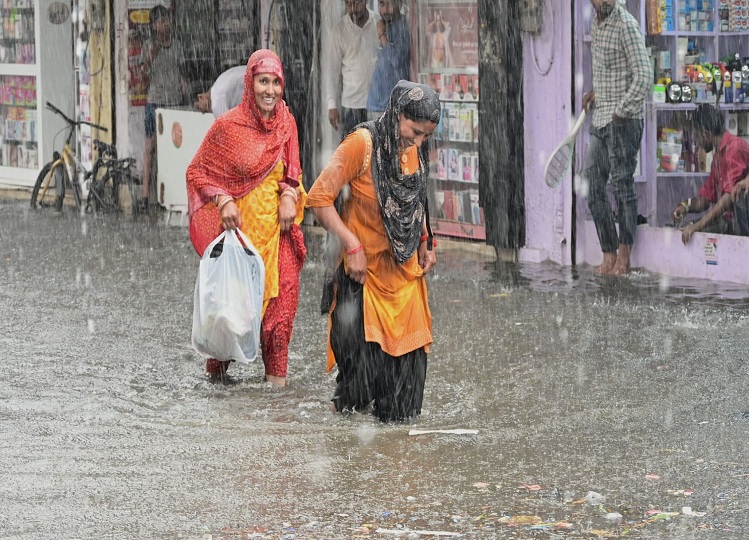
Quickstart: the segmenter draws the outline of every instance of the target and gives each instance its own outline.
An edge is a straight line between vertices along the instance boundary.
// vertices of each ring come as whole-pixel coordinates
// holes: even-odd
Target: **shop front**
[[[438,92],[442,103],[441,121],[430,143],[429,201],[432,226],[436,234],[461,239],[485,242],[499,249],[516,249],[523,244],[525,221],[523,195],[523,159],[522,60],[517,53],[521,40],[517,7],[486,0],[411,0],[403,2],[403,13],[407,20],[411,38],[410,59],[410,80],[430,85]],[[324,75],[329,69],[327,51],[333,26],[346,12],[342,0],[321,0],[320,72]],[[317,171],[321,168],[335,149],[341,135],[328,124],[327,100],[324,95],[317,109],[321,139]],[[377,13],[378,1],[367,3]]]
[[[430,147],[431,161],[429,188],[432,225],[438,235],[490,243],[500,248],[517,248],[522,240],[524,221],[522,197],[522,142],[522,113],[517,106],[523,82],[516,74],[509,83],[507,73],[519,73],[520,59],[496,62],[497,55],[479,55],[481,38],[506,51],[501,58],[507,58],[515,44],[498,36],[520,36],[519,31],[507,31],[512,14],[485,0],[404,0],[402,9],[411,34],[410,79],[434,86],[442,101],[442,119]],[[345,3],[340,0],[324,0],[312,3],[301,0],[245,2],[247,22],[211,22],[210,13],[219,14],[234,0],[199,0],[207,5],[169,3],[178,37],[193,44],[192,93],[207,88],[222,69],[245,61],[255,47],[273,48],[283,60],[287,83],[285,98],[298,122],[305,182],[309,188],[340,141],[340,134],[330,126],[321,74],[328,72],[330,34],[335,23],[345,15]],[[148,82],[139,77],[143,44],[148,38],[148,11],[157,3],[152,0],[120,0],[115,22],[117,139],[120,150],[140,161],[143,155],[145,87]],[[184,170],[212,119],[197,112],[189,101],[181,107],[170,107],[157,120],[157,146],[160,169],[158,199],[163,205],[184,204]],[[205,36],[207,28],[257,28],[245,49],[223,62],[223,31]],[[496,20],[500,27],[481,25],[482,13]],[[378,1],[368,1],[368,7],[377,13]],[[178,202],[169,194],[182,190]],[[480,74],[482,68],[487,76],[483,83]],[[180,184],[179,190],[170,188],[170,184]]]
[[[58,2],[50,0],[0,0],[0,186],[12,188],[31,188],[43,164],[51,159],[57,143],[61,143],[58,133],[66,128],[66,123],[44,106],[48,102],[54,104],[70,117],[74,117],[76,112],[73,61],[73,24],[76,14],[69,2]]]
[[[184,203],[184,170],[213,118],[195,111],[193,101],[198,92],[205,91],[226,68],[245,64],[252,51],[263,46],[276,50],[283,61],[287,81],[285,98],[298,121],[305,183],[310,186],[340,141],[340,134],[330,126],[321,76],[328,68],[330,31],[346,13],[343,0],[306,1],[240,0],[112,0],[108,2],[81,0],[87,24],[74,28],[76,57],[70,61],[72,94],[78,93],[78,101],[71,103],[71,114],[113,128],[107,133],[80,132],[81,154],[90,160],[93,137],[115,142],[121,156],[134,157],[141,171],[145,155],[145,107],[149,82],[142,68],[147,44],[152,39],[151,10],[159,4],[168,10],[175,36],[184,47],[182,103],[164,108],[156,122],[157,160],[165,162],[158,176],[156,199],[165,206]],[[522,56],[517,54],[522,38],[517,9],[509,9],[488,0],[404,0],[402,8],[411,36],[409,79],[433,86],[442,100],[441,122],[430,145],[431,163],[429,182],[430,209],[436,234],[487,243],[497,248],[519,249],[525,242],[524,160]],[[377,13],[378,1],[368,0],[368,7]]]
[[[549,260],[565,265],[576,264],[598,265],[602,260],[602,254],[586,198],[586,182],[583,176],[587,151],[589,120],[577,137],[572,171],[559,187],[550,190],[543,181],[544,164],[550,153],[569,131],[580,112],[583,92],[590,90],[591,51],[590,31],[593,12],[588,0],[566,0],[561,7],[552,2],[543,2],[544,30],[536,36],[527,35],[525,42],[525,182],[528,213],[526,245],[520,252],[520,260],[538,262]],[[687,116],[703,99],[662,104],[653,98],[658,92],[647,95],[644,111],[645,127],[635,180],[640,222],[632,255],[632,266],[668,276],[749,283],[749,274],[745,271],[749,242],[746,237],[709,233],[695,233],[686,245],[682,241],[681,224],[674,224],[672,216],[675,207],[692,196],[707,178],[711,156],[706,154],[701,160],[688,143],[689,131]],[[652,59],[654,85],[663,74],[663,60],[668,59],[675,79],[690,85],[687,67],[694,58],[704,58],[704,63],[714,63],[731,54],[749,55],[745,45],[748,32],[743,27],[725,28],[707,23],[722,20],[718,2],[701,5],[690,12],[691,2],[669,3],[662,13],[664,26],[657,30],[646,21],[647,0],[628,0],[622,3],[640,22],[643,35]],[[746,103],[720,103],[727,118],[728,130],[746,138]],[[673,160],[667,150],[675,145]]]
[[[144,163],[146,81],[141,68],[144,44],[151,38],[150,9],[159,4],[166,6],[185,51],[183,99],[157,125],[165,156],[168,174],[159,179],[158,200],[183,199],[184,169],[212,119],[195,111],[192,100],[227,68],[244,64],[252,51],[262,46],[276,50],[283,60],[287,78],[286,99],[298,120],[305,182],[309,186],[337,146],[341,135],[331,127],[320,77],[328,68],[332,26],[346,13],[343,0],[285,0],[79,0],[71,4],[49,0],[0,0],[1,31],[0,42],[0,185],[29,189],[42,166],[57,148],[66,124],[43,106],[48,100],[68,115],[109,127],[107,132],[82,129],[77,150],[84,163],[91,161],[91,141],[95,138],[116,142],[120,154]],[[583,91],[590,89],[590,0],[494,2],[490,0],[404,0],[403,7],[411,35],[410,79],[434,86],[442,99],[442,118],[431,146],[429,190],[432,221],[436,234],[488,243],[498,249],[515,250],[520,261],[594,265],[602,260],[597,238],[587,205],[583,172],[588,138],[586,125],[578,136],[572,171],[555,190],[543,183],[544,164],[553,148],[565,137],[579,114]],[[636,183],[641,220],[632,257],[633,266],[673,276],[749,282],[749,274],[744,271],[747,238],[698,232],[686,246],[669,218],[674,206],[694,193],[708,175],[702,159],[687,171],[678,158],[673,170],[662,165],[663,133],[678,133],[696,102],[658,103],[649,95],[645,108],[645,128]],[[626,0],[626,8],[638,18],[655,67],[670,57],[677,77],[687,77],[683,48],[713,63],[732,53],[749,57],[745,44],[748,30],[726,18],[726,26],[693,30],[683,8],[691,3],[674,3],[662,13],[674,28],[655,30],[646,21],[647,0]],[[732,131],[747,138],[747,103],[722,103]],[[704,20],[720,21],[724,13],[716,1],[704,7]],[[368,6],[376,12],[379,3],[371,0]],[[689,156],[682,141],[681,154]]]
[[[155,38],[150,11],[159,4],[168,10],[171,36],[181,47],[180,76],[180,98],[154,112],[156,150],[151,154],[153,197],[164,206],[185,205],[184,171],[213,119],[211,114],[198,112],[194,105],[198,93],[207,91],[222,72],[232,67],[244,65],[259,43],[259,5],[255,0],[114,0],[115,16],[115,99],[117,143],[120,154],[135,158],[139,166],[139,175],[143,176],[143,164],[146,158],[146,106],[150,81],[144,62],[148,50]]]

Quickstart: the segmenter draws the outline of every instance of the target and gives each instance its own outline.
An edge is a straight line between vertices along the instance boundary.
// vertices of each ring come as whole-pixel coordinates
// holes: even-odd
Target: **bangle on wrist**
[[[359,244],[358,246],[352,249],[348,250],[345,251],[346,255],[352,255],[359,252],[363,250],[363,248],[362,244]]]
[[[219,211],[230,202],[234,201],[232,197],[228,196],[226,196],[226,197],[219,202],[218,201],[217,207]]]
[[[282,191],[281,196],[289,194],[288,195],[292,196],[295,200],[298,198],[298,194],[296,188],[292,187],[287,187]]]
[[[420,244],[425,242],[429,239],[429,235],[427,234],[420,236]],[[437,247],[437,242],[436,238],[432,237],[432,247]]]

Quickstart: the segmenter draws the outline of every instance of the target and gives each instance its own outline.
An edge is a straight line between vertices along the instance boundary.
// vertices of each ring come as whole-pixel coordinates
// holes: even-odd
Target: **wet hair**
[[[692,114],[692,124],[695,130],[700,131],[707,132],[713,135],[722,135],[725,130],[725,119],[722,113],[713,106],[709,104],[700,104]]]
[[[152,24],[161,19],[169,16],[168,10],[165,6],[161,5],[157,5],[151,9],[150,14],[150,19]]]

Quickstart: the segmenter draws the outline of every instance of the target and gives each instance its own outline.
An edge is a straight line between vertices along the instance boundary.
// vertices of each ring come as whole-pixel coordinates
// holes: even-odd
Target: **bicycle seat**
[[[99,155],[102,156],[107,155],[112,157],[117,158],[117,151],[115,146],[103,142],[97,139],[93,141],[94,147]]]

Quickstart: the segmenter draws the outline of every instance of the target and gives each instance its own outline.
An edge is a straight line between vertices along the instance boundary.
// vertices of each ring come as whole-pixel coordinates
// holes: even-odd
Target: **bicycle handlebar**
[[[49,102],[46,102],[46,107],[53,112],[60,116],[70,125],[71,129],[75,126],[80,125],[87,125],[95,128],[100,130],[104,132],[108,132],[108,129],[102,126],[86,121],[81,120],[77,121],[71,119],[60,110]]]

